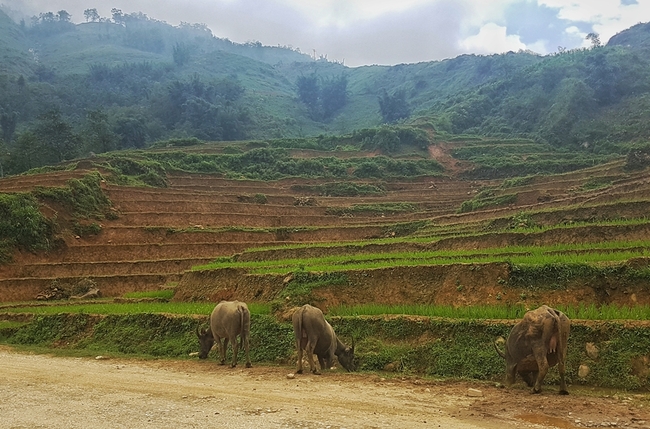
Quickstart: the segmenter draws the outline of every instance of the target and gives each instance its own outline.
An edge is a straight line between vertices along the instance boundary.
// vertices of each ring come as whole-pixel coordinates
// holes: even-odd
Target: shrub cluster
[[[32,251],[50,249],[53,243],[54,224],[40,212],[38,201],[33,195],[25,193],[17,193],[15,194],[0,194],[0,263],[5,263],[11,260],[11,254],[16,247]]]

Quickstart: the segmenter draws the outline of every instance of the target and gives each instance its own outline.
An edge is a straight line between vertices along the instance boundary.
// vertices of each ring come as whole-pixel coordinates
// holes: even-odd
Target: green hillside
[[[111,18],[75,25],[63,14],[46,13],[28,24],[16,23],[0,10],[0,126],[0,160],[3,173],[14,173],[80,156],[114,150],[146,147],[160,140],[197,138],[204,141],[257,140],[352,134],[356,130],[373,128],[387,122],[422,123],[435,136],[473,135],[527,139],[562,150],[602,156],[627,153],[630,143],[645,142],[650,135],[650,66],[647,54],[650,24],[639,24],[613,37],[607,45],[560,52],[546,57],[524,52],[485,56],[465,55],[448,60],[390,66],[349,67],[309,56],[287,47],[270,47],[255,43],[239,44],[215,37],[204,25],[186,24],[175,27],[140,13],[114,14]]]

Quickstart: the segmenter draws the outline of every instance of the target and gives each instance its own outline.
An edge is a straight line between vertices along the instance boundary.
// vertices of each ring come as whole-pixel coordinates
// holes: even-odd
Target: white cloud
[[[616,15],[621,4],[620,0],[538,0],[539,4],[559,9],[559,17],[571,21],[580,21],[589,22],[596,21],[604,17]]]
[[[601,40],[604,44],[615,34],[640,22],[647,22],[650,18],[650,0],[636,0],[636,2],[623,2],[619,0],[538,0],[539,4],[558,9],[558,16],[569,21],[579,21],[592,24],[593,30],[599,34]]]
[[[463,0],[462,3],[464,3],[466,13],[464,17],[464,22],[467,27],[479,28],[488,23],[493,22],[499,24],[504,24],[504,11],[510,4],[521,2],[527,0]]]
[[[372,20],[386,14],[394,13],[398,13],[432,2],[431,0],[402,0],[398,1],[390,0],[279,0],[279,2],[290,8],[301,11],[310,21],[322,27],[333,26],[344,27],[359,22]]]
[[[125,13],[139,12],[174,25],[184,22],[206,24],[217,37],[228,38],[234,42],[259,41],[265,45],[292,46],[308,53],[315,49],[318,55],[326,55],[333,60],[344,60],[347,65],[386,64],[440,60],[466,53],[494,53],[527,49],[543,54],[553,52],[558,45],[568,49],[590,45],[584,38],[589,31],[598,32],[604,44],[615,34],[640,22],[650,22],[650,0],[143,0],[113,0],[109,2],[85,0],[0,0],[4,4],[14,9],[20,9],[31,15],[49,11],[67,10],[76,22],[83,22],[83,9],[96,8],[102,17],[109,17],[111,8],[119,8]]]
[[[549,47],[549,42],[546,40],[539,40],[535,42],[530,44],[527,44],[525,49],[526,49],[541,55],[546,55],[554,51],[555,50]]]
[[[510,51],[517,51],[521,49],[527,49],[526,45],[520,41],[519,36],[513,35],[507,35],[507,29],[494,23],[489,23],[482,26],[478,34],[468,37],[461,41],[460,45],[463,50],[479,54],[485,54],[502,53]]]

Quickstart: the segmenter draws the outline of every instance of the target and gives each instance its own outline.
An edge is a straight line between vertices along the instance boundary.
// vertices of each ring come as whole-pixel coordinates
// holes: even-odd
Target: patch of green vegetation
[[[33,193],[38,199],[48,201],[59,203],[69,210],[72,215],[81,218],[90,218],[103,219],[108,212],[112,204],[110,200],[103,191],[100,184],[103,177],[99,173],[96,172],[85,175],[82,179],[70,179],[65,187],[38,187],[34,189]]]
[[[561,290],[566,289],[571,282],[578,280],[605,288],[609,284],[613,285],[617,282],[628,282],[641,279],[650,280],[650,269],[632,269],[624,265],[608,265],[604,266],[582,262],[565,263],[557,262],[556,263],[528,264],[510,264],[510,275],[507,283],[509,286],[530,289],[556,289]]]
[[[412,222],[395,224],[387,226],[382,227],[382,236],[387,237],[405,237],[413,234],[419,230],[423,229],[429,225],[429,221],[424,220],[420,221],[416,221]]]
[[[182,315],[209,315],[215,307],[215,303],[197,302],[153,302],[149,301],[139,302],[117,303],[107,300],[100,300],[90,303],[83,303],[77,304],[65,302],[54,305],[17,307],[4,309],[8,313],[26,313],[44,315],[64,313],[77,314],[90,314],[97,315],[120,314],[159,313]],[[251,314],[270,314],[270,305],[265,303],[247,303]]]
[[[494,207],[504,206],[515,203],[517,199],[517,194],[513,194],[495,195],[494,190],[483,190],[472,199],[465,201],[462,203],[459,209],[459,213],[465,213],[487,208]]]
[[[221,173],[229,177],[262,180],[275,180],[287,177],[354,179],[364,178],[383,179],[398,177],[414,177],[426,175],[439,175],[443,169],[437,161],[429,159],[410,160],[406,159],[395,159],[383,156],[368,158],[342,158],[330,157],[308,158],[292,158],[287,150],[263,147],[252,149],[240,154],[201,154],[182,152],[142,152],[137,154],[165,166],[165,168],[189,172],[206,173]]]
[[[327,151],[340,150],[361,150],[374,151],[378,150],[386,154],[393,154],[404,148],[416,149],[422,151],[426,150],[429,143],[429,139],[425,131],[416,127],[404,126],[383,125],[379,127],[358,129],[349,134],[339,136],[321,135],[315,137],[274,139],[268,141],[270,147],[279,148]]]
[[[159,162],[147,158],[143,153],[127,152],[115,153],[98,158],[98,164],[112,173],[107,176],[107,180],[118,185],[129,186],[146,186],[164,188],[168,187],[168,180],[166,174],[166,167]]]
[[[345,305],[330,308],[328,315],[333,316],[367,316],[390,315],[402,315],[421,316],[454,319],[470,319],[474,320],[489,319],[516,319],[521,318],[526,311],[525,306],[492,306],[488,305],[478,306],[464,306],[460,307],[418,304],[398,305],[393,305],[373,304]]]
[[[75,221],[72,230],[77,236],[83,237],[91,235],[97,235],[102,231],[101,225],[95,222],[90,223],[88,224]]]
[[[171,289],[162,289],[160,290],[149,291],[139,292],[129,292],[123,295],[126,298],[132,299],[147,298],[152,298],[169,301],[173,298],[175,290]]]
[[[53,244],[53,240],[55,225],[40,212],[38,201],[33,195],[24,193],[14,193],[12,194],[0,194],[0,263],[6,263],[10,261],[15,248],[22,248],[30,251],[43,250],[49,250]]]
[[[501,188],[505,189],[524,186],[532,184],[537,176],[526,176],[524,177],[518,177],[504,180],[501,185]]]
[[[611,180],[607,178],[594,178],[585,182],[579,189],[583,191],[588,191],[607,188],[612,184]]]
[[[385,187],[380,184],[371,184],[348,182],[332,182],[319,185],[292,185],[291,189],[296,192],[308,193],[332,197],[350,197],[359,196],[382,195],[386,193]]]
[[[327,317],[343,343],[350,345],[354,340],[358,365],[363,370],[482,380],[500,380],[504,377],[505,363],[494,350],[493,342],[500,336],[506,337],[515,322],[485,321],[466,319],[462,320],[405,316]],[[199,348],[195,333],[198,326],[206,326],[207,317],[144,313],[134,314],[111,314],[104,316],[59,313],[48,315],[37,315],[29,322],[6,329],[0,329],[0,342],[7,344],[44,347],[43,351],[61,350],[71,353],[186,359]],[[647,345],[650,340],[650,328],[614,322],[584,324],[573,323],[570,335],[567,362],[567,378],[570,385],[578,382],[577,370],[581,364],[588,364],[591,371],[585,381],[588,385],[636,390],[647,389],[650,385],[647,374],[634,370],[635,363],[647,355]],[[295,347],[291,325],[268,315],[252,314],[251,319],[251,361],[291,365]],[[599,357],[595,360],[585,356],[584,348],[589,341],[599,348]],[[557,383],[557,368],[552,368],[546,379],[547,384]]]
[[[183,147],[195,146],[205,144],[205,142],[195,137],[190,137],[186,138],[174,138],[155,142],[150,145],[150,148],[154,149],[158,148]]]
[[[525,229],[528,230],[533,229],[538,227],[529,213],[521,212],[511,217],[509,224],[509,228],[515,230]]]
[[[7,329],[11,330],[24,325],[26,323],[24,322],[10,321],[4,320],[0,320],[0,331]]]
[[[33,175],[61,171],[71,171],[75,169],[78,163],[67,163],[69,164],[50,165],[29,169],[20,175]]]
[[[139,314],[118,315],[110,314],[101,318],[94,326],[93,335],[78,343],[76,347],[89,349],[104,353],[149,355],[156,357],[186,357],[198,348],[198,343],[195,332],[199,323],[194,319],[186,317],[170,317],[158,314]]]
[[[451,319],[488,320],[512,320],[521,319],[528,309],[523,305],[477,305],[458,307],[449,306],[414,304],[402,305],[388,305],[371,303],[373,304],[345,305],[330,308],[328,315],[333,316],[365,316],[398,315],[420,316]],[[556,305],[555,307],[565,313],[570,319],[589,320],[650,320],[650,306],[645,305],[629,306],[622,306],[611,304],[596,305],[592,304],[587,305],[581,304],[577,306],[569,305]]]
[[[567,368],[572,379],[576,380],[578,367],[583,364],[588,365],[591,371],[582,382],[586,384],[628,390],[646,390],[650,385],[650,379],[646,373],[638,370],[638,363],[642,361],[647,353],[647,346],[650,341],[650,331],[644,327],[626,326],[622,323],[616,323],[607,321],[600,324],[592,325],[572,325],[570,334],[567,361]],[[597,359],[593,359],[583,353],[586,342],[592,342],[599,350]],[[551,383],[556,380],[558,376],[548,379]]]
[[[317,305],[317,303],[312,295],[312,291],[316,289],[330,286],[347,285],[349,281],[347,274],[338,272],[334,273],[323,272],[319,273],[307,272],[303,270],[293,272],[292,277],[285,285],[283,289],[278,293],[276,301],[271,304],[274,312],[288,306],[297,306],[307,304]]]
[[[50,346],[55,346],[58,344],[70,344],[78,341],[90,333],[93,325],[94,317],[87,314],[73,314],[57,313],[49,315],[38,315],[33,318],[32,322],[26,324],[21,327],[9,338],[8,343],[13,344]]]
[[[645,145],[640,145],[630,148],[627,154],[625,166],[626,170],[631,171],[636,171],[644,169],[650,165],[650,144],[643,144]]]
[[[602,154],[557,152],[510,155],[505,154],[510,148],[503,146],[504,154],[484,156],[480,155],[460,159],[468,159],[477,166],[462,175],[469,179],[488,179],[511,178],[543,174],[547,175],[564,173],[590,167],[610,161],[620,156],[616,154]]]
[[[265,194],[264,194],[259,193],[254,195],[254,200],[256,204],[266,204],[268,203],[268,199]]]
[[[270,315],[252,314],[251,319],[250,350],[250,357],[252,361],[263,362],[270,362],[278,364],[293,364],[290,359],[294,352],[295,348],[295,339],[292,327],[290,323],[280,323],[277,319]]]
[[[88,223],[79,220],[91,218],[98,219],[113,218],[114,214],[110,210],[112,203],[100,187],[102,176],[95,172],[78,179],[70,179],[64,187],[37,187],[29,194],[24,193],[0,194],[0,252],[0,263],[11,261],[11,254],[15,248],[22,248],[30,251],[51,250],[56,242],[54,233],[59,227],[55,220],[47,219],[41,212],[39,208],[39,202],[49,202],[59,204],[65,208],[76,219],[73,224],[73,232],[80,236],[99,233],[101,229],[100,225],[94,222]]]
[[[538,274],[525,275],[527,268],[548,270],[553,273],[540,277],[555,284],[563,278],[561,273],[578,272],[587,269],[599,270],[602,263],[608,263],[609,269],[617,269],[626,270],[620,263],[634,257],[648,257],[648,243],[644,241],[636,242],[614,242],[575,244],[560,244],[548,246],[516,246],[475,250],[449,250],[431,251],[423,250],[352,254],[348,251],[343,253],[316,258],[272,259],[240,261],[224,258],[208,264],[192,267],[193,271],[226,268],[243,268],[254,274],[283,274],[298,266],[304,271],[313,272],[338,272],[357,269],[367,269],[408,266],[444,265],[466,263],[472,264],[489,263],[509,263],[513,265],[513,284],[521,288],[528,278],[532,282]],[[645,270],[628,270],[636,276],[645,276]],[[305,247],[304,246],[283,246],[284,249]]]
[[[346,207],[328,207],[325,214],[338,216],[351,215],[358,213],[393,214],[400,213],[410,213],[415,212],[419,209],[416,204],[406,203],[379,203],[375,204],[356,204]]]

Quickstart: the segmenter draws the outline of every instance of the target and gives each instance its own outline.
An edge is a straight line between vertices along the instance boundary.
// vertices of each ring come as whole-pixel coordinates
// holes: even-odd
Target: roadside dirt
[[[152,427],[289,428],[464,428],[471,429],[621,427],[646,429],[650,423],[650,395],[619,392],[606,392],[572,386],[570,396],[559,396],[555,386],[547,386],[541,395],[530,395],[522,383],[508,389],[498,388],[491,383],[443,382],[410,378],[386,379],[376,375],[329,372],[323,375],[297,375],[287,378],[294,368],[259,366],[250,369],[219,366],[212,357],[205,361],[148,361],[113,359],[67,358],[19,353],[3,345],[0,349],[0,380],[0,428],[37,427],[60,428],[148,428]],[[478,391],[481,396],[471,396],[469,388]]]

